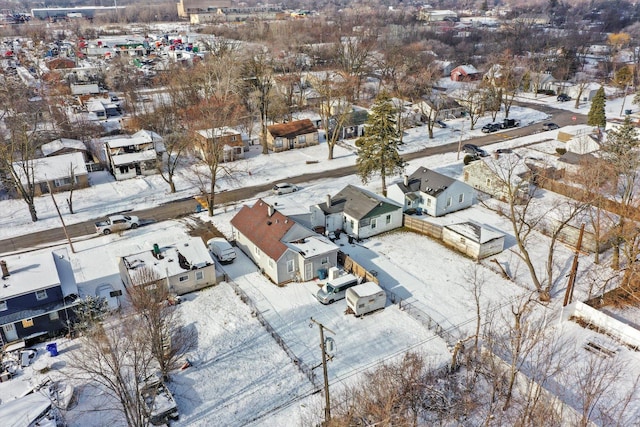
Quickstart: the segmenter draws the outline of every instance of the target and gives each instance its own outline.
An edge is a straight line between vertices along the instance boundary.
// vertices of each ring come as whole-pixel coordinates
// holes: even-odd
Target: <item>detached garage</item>
[[[467,222],[443,226],[442,237],[444,243],[461,252],[475,259],[481,259],[502,252],[504,247],[504,234],[500,232],[481,225],[475,222],[469,221]]]

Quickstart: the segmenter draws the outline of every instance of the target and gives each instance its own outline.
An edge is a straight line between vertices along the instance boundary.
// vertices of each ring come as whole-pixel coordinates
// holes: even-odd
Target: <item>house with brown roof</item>
[[[237,246],[257,265],[260,270],[277,285],[293,281],[306,281],[311,280],[318,276],[319,270],[337,266],[337,260],[338,246],[325,237],[316,233],[280,212],[260,198],[252,207],[244,205],[231,221],[233,236]]]
[[[472,65],[460,65],[452,70],[450,75],[451,81],[474,81],[482,79],[483,74]]]
[[[310,119],[304,119],[285,123],[271,125],[267,127],[267,144],[269,149],[274,152],[279,152],[297,148],[301,148],[319,144],[319,136],[317,128],[313,124]]]

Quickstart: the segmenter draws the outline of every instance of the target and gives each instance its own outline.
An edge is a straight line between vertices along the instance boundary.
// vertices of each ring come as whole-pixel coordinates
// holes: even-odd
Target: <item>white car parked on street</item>
[[[298,191],[298,187],[296,185],[288,183],[279,183],[274,185],[272,189],[273,192],[278,195],[290,193]]]

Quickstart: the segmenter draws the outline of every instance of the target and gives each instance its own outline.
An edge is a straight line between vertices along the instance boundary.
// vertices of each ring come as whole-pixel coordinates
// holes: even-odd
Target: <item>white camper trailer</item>
[[[373,282],[367,282],[362,284],[349,288],[346,293],[347,306],[353,311],[356,316],[362,316],[368,313],[384,308],[386,303],[386,293],[380,286]]]

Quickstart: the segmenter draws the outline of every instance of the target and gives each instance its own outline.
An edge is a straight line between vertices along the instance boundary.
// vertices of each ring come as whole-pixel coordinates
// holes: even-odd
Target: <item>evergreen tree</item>
[[[606,118],[605,109],[606,99],[604,89],[601,85],[592,101],[591,108],[588,114],[588,125],[597,127],[604,128],[606,124]]]
[[[358,175],[365,185],[375,173],[379,173],[382,181],[382,193],[385,197],[387,190],[386,183],[386,177],[403,171],[405,162],[400,156],[398,149],[400,141],[400,134],[396,121],[397,115],[390,98],[386,93],[382,93],[377,98],[372,108],[365,131],[365,135],[356,140],[356,145],[358,149],[356,163]]]

